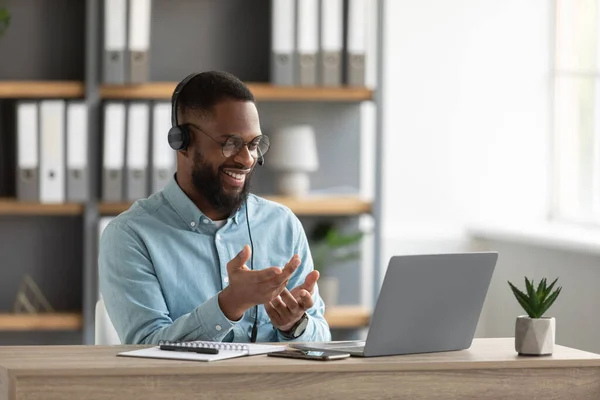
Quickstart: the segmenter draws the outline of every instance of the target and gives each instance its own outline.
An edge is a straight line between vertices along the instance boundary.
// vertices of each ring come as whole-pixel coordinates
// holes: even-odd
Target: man
[[[164,189],[133,204],[131,208],[113,219],[103,232],[100,243],[99,266],[100,289],[109,315],[122,342],[155,344],[162,340],[200,340],[233,342],[316,341],[331,341],[328,325],[324,318],[324,304],[318,293],[318,272],[313,270],[311,255],[304,230],[299,220],[288,208],[249,193],[252,176],[257,163],[261,164],[269,144],[268,137],[262,134],[253,95],[239,79],[224,72],[206,72],[190,76],[175,89],[173,100],[175,112],[169,138],[170,145],[177,150],[177,172]]]

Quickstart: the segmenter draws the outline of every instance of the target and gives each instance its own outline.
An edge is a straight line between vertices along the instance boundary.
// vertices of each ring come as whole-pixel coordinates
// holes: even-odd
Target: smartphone
[[[326,361],[331,360],[342,359],[350,357],[349,353],[340,352],[336,351],[319,351],[299,350],[296,349],[292,350],[287,350],[283,351],[271,352],[266,355],[276,357],[295,358],[300,359],[315,360]]]

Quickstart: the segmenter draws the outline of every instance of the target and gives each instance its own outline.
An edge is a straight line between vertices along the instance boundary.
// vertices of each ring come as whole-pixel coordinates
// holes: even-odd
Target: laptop
[[[353,356],[370,357],[463,350],[470,347],[473,339],[498,256],[498,252],[475,252],[469,253],[393,256],[389,263],[371,321],[366,341],[320,342],[288,345],[293,348],[317,351],[322,350],[341,351],[349,353]]]

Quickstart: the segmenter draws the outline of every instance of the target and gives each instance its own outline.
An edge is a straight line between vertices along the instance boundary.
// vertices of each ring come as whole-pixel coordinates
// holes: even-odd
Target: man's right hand
[[[245,264],[250,259],[251,253],[250,247],[247,244],[240,253],[227,264],[227,268],[229,280],[229,285],[220,293],[218,298],[220,307],[227,318],[233,321],[239,320],[245,311],[249,308],[257,304],[264,304],[268,303],[279,295],[285,288],[291,276],[300,264],[299,256],[295,255],[286,265],[283,269],[276,267],[271,267],[261,270],[250,270]]]

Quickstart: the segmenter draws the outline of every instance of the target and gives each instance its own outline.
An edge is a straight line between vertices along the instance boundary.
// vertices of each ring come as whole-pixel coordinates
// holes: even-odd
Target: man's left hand
[[[319,277],[319,271],[313,271],[307,275],[303,284],[296,287],[289,291],[285,287],[280,295],[265,305],[265,309],[271,320],[274,327],[284,332],[290,330],[299,319],[304,315],[305,311],[311,308],[314,304],[312,297],[314,291],[314,287]]]

